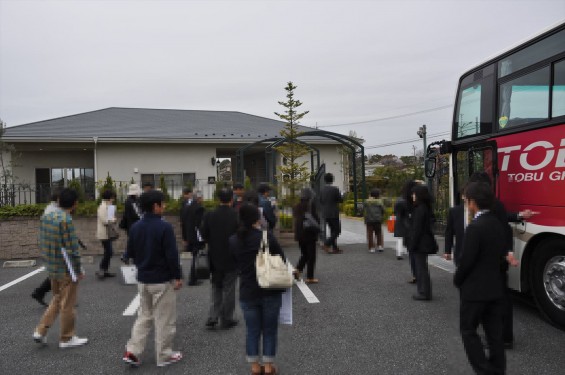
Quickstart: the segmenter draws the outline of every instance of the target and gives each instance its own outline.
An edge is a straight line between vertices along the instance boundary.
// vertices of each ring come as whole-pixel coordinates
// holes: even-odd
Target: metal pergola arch
[[[357,154],[361,155],[361,179],[360,183],[361,187],[362,199],[366,199],[366,190],[364,154],[364,149],[363,145],[352,137],[347,136],[322,130],[313,130],[300,133],[297,137],[319,136],[337,141],[349,149],[352,157],[352,170],[353,184],[354,204],[357,209],[358,196],[357,169]],[[263,139],[244,146],[236,151],[237,180],[243,182],[244,178],[244,155],[245,151],[254,146],[267,142],[272,142],[266,148],[266,157],[267,159],[267,152],[271,154],[271,158],[275,158],[272,149],[276,143],[278,145],[288,141],[288,138],[275,137],[273,138]],[[267,173],[269,182],[274,183],[274,175],[277,173],[270,173],[269,168],[269,162],[266,160]],[[319,150],[304,142],[296,139],[295,141],[306,145],[312,150],[316,150],[318,155],[318,169],[319,167]],[[313,162],[313,151],[311,151],[311,159]]]
[[[265,150],[266,158],[266,173],[267,181],[272,183],[276,183],[276,167],[275,158],[276,154],[273,152],[273,148],[290,141],[288,138],[282,138],[277,141],[267,146]],[[311,173],[314,174],[318,169],[320,165],[320,153],[319,149],[301,140],[295,139],[295,142],[304,145],[310,149],[311,163]],[[314,152],[316,152],[316,166],[314,169]]]

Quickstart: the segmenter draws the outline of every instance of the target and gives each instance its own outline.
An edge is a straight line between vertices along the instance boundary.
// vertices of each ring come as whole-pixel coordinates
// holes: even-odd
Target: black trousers
[[[419,294],[431,299],[432,295],[431,281],[429,272],[428,261],[428,254],[424,253],[413,253],[412,256],[414,260],[414,263],[416,274],[417,290]]]
[[[471,365],[477,374],[505,374],[506,362],[503,338],[503,323],[504,303],[503,299],[489,301],[469,301],[461,300],[460,313],[460,330],[466,354]],[[483,344],[476,331],[480,323],[483,327],[489,348],[489,357],[487,358]]]
[[[192,258],[189,276],[188,285],[192,285],[196,284],[197,280],[195,266],[198,253],[198,247],[189,243],[187,246],[187,251],[191,252],[192,256]]]
[[[327,246],[331,246],[333,250],[337,250],[338,249],[336,241],[341,231],[340,222],[339,218],[326,218],[325,220],[330,229],[330,236],[326,239],[325,244]]]
[[[316,239],[315,239],[308,241],[307,239],[306,241],[300,240],[299,245],[301,253],[301,256],[298,263],[296,268],[301,272],[306,265],[307,270],[306,274],[306,278],[310,279],[314,278],[314,271],[316,260]]]
[[[113,240],[101,240],[102,245],[104,249],[104,253],[99,267],[101,271],[107,271],[109,267],[111,258],[113,254],[112,241]]]
[[[411,269],[412,274],[415,279],[416,277],[416,267],[414,257],[412,252],[409,252],[409,261]]]

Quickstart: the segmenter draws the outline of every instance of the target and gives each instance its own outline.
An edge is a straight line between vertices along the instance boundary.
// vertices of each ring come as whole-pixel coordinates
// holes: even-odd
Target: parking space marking
[[[304,296],[308,303],[320,303],[319,299],[318,299],[302,279],[298,281],[295,280],[294,282],[296,286],[297,286]],[[290,262],[287,262],[288,268],[291,274],[294,269],[294,268]]]
[[[0,292],[22,281],[39,273],[45,270],[45,269],[44,265],[36,270],[29,273],[19,278],[0,287]]]
[[[446,260],[439,256],[435,255],[436,256],[431,256],[429,257],[429,261],[430,265],[443,270],[450,273],[455,273],[455,266],[453,262],[451,261]]]
[[[123,313],[123,316],[133,316],[137,311],[140,305],[140,295],[138,292],[130,304]]]

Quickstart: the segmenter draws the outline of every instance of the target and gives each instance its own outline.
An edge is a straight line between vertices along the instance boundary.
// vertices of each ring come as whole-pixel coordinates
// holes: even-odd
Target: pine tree
[[[275,148],[282,156],[283,162],[279,169],[283,177],[282,179],[283,185],[287,187],[290,191],[290,201],[294,202],[297,190],[310,180],[311,174],[307,165],[308,161],[299,162],[298,159],[308,154],[309,150],[308,147],[297,142],[297,138],[303,133],[298,130],[299,122],[309,111],[299,112],[297,110],[303,103],[294,98],[294,90],[298,87],[289,81],[285,89],[287,91],[286,100],[277,102],[285,108],[284,113],[274,113],[280,118],[286,122],[285,126],[280,133],[287,141],[282,145]]]

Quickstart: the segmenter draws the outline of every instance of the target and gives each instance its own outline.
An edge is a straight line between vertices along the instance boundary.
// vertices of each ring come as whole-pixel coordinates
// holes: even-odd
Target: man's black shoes
[[[221,325],[221,328],[224,329],[229,329],[234,327],[238,325],[239,322],[237,320],[233,320],[233,319],[231,320],[223,321]]]
[[[209,318],[208,319],[205,324],[207,328],[213,328],[218,324],[218,320],[217,319],[213,319]]]

